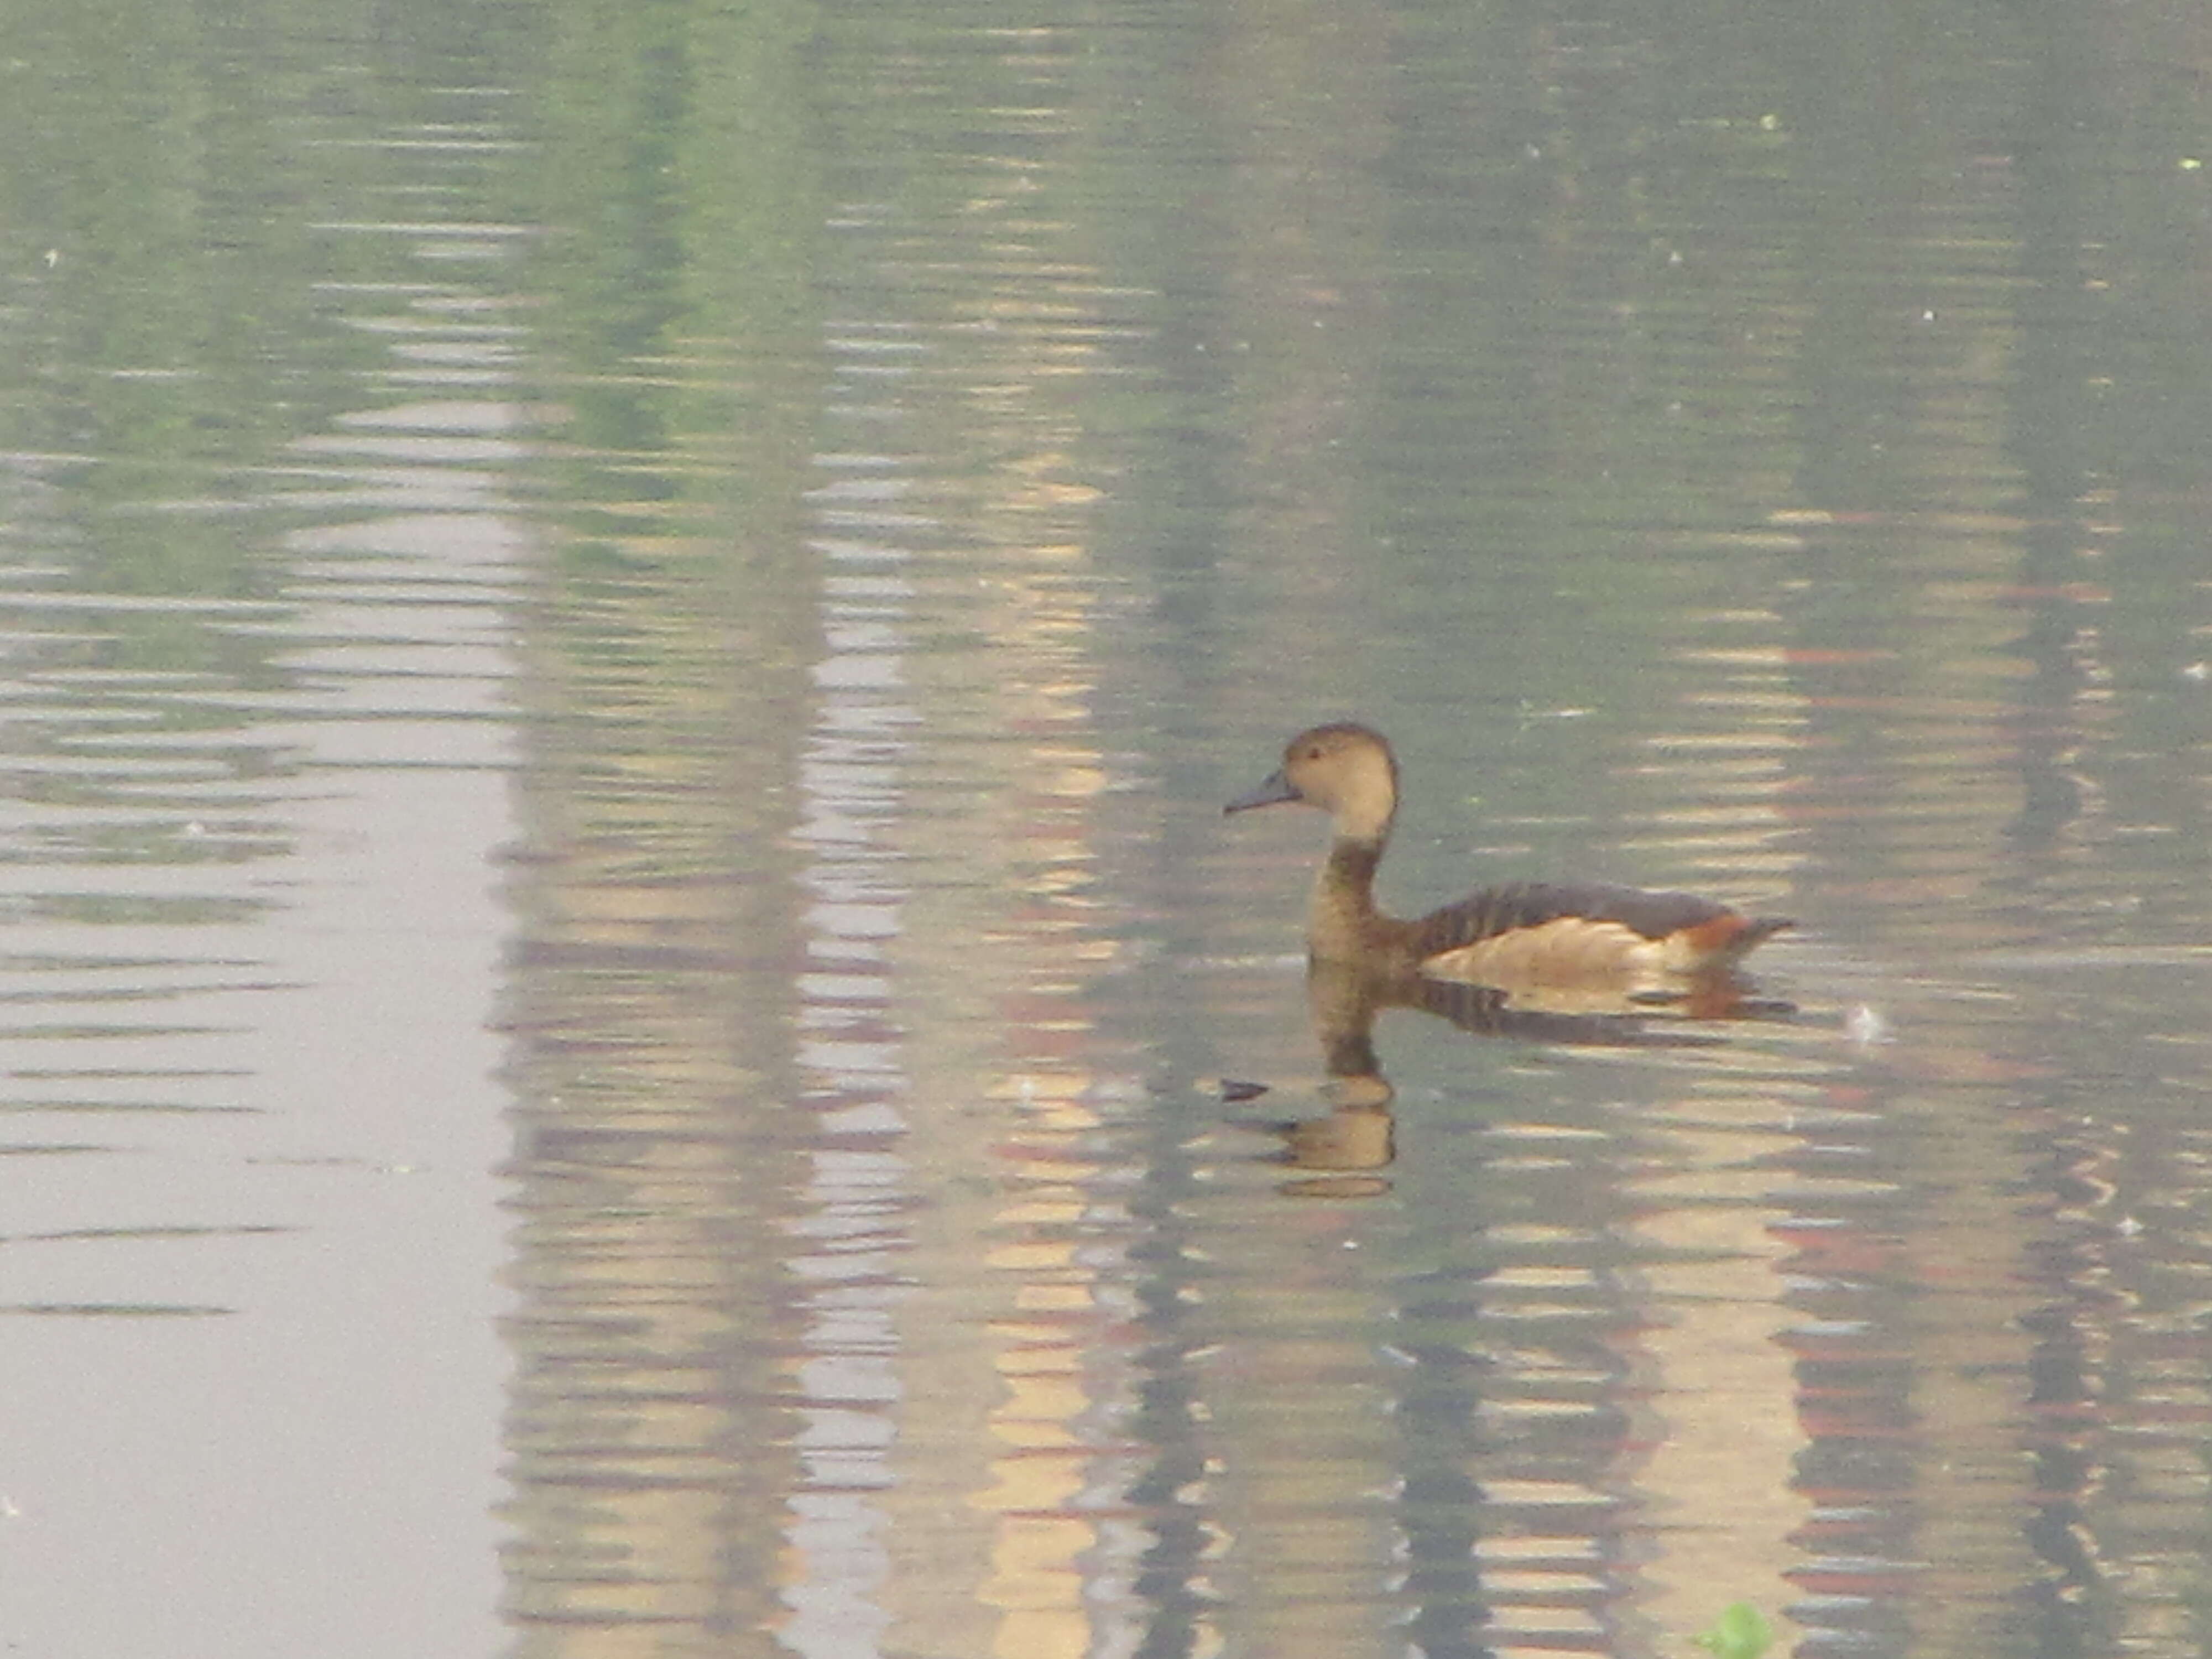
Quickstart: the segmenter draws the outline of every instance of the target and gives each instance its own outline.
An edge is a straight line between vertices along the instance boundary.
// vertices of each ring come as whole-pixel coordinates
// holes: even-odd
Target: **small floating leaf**
[[[1710,1629],[1694,1639],[1715,1656],[1717,1659],[1759,1659],[1774,1639],[1771,1626],[1755,1606],[1741,1601],[1725,1608]]]

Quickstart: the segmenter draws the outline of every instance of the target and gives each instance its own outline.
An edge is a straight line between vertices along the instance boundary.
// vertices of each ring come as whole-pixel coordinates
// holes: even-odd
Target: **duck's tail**
[[[1674,970],[1697,973],[1724,969],[1737,963],[1769,937],[1796,926],[1794,919],[1777,917],[1748,917],[1731,910],[1700,923],[1677,931],[1667,943],[1680,947],[1674,954]]]

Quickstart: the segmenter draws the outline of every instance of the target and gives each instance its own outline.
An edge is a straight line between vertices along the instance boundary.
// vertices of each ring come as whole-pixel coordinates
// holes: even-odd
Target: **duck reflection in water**
[[[1684,1029],[1680,1021],[1767,1017],[1790,1009],[1753,998],[1736,966],[1752,948],[1792,924],[1785,919],[1748,916],[1703,896],[1593,884],[1512,884],[1485,889],[1411,921],[1389,918],[1376,906],[1372,885],[1396,815],[1399,771],[1389,742],[1367,726],[1340,723],[1315,727],[1291,739],[1275,773],[1224,808],[1228,814],[1277,804],[1306,804],[1329,812],[1334,836],[1309,905],[1310,1012],[1324,1059],[1329,1116],[1281,1127],[1291,1163],[1334,1177],[1299,1190],[1345,1195],[1386,1185],[1373,1175],[1395,1156],[1390,1085],[1381,1072],[1370,1037],[1376,1015],[1386,1007],[1416,1007],[1474,1033],[1559,1043],[1674,1047],[1715,1043],[1717,1036]]]

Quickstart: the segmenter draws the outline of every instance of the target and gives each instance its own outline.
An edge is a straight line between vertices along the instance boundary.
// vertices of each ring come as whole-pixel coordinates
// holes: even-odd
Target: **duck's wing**
[[[1487,888],[1431,913],[1418,921],[1418,944],[1425,955],[1475,944],[1505,934],[1564,921],[1614,924],[1647,939],[1658,939],[1737,915],[1719,902],[1683,892],[1653,891],[1598,884],[1514,883]]]
[[[1679,891],[1656,891],[1597,884],[1514,883],[1486,889],[1423,917],[1413,924],[1416,961],[1428,964],[1460,952],[1455,966],[1478,979],[1486,957],[1504,962],[1521,944],[1564,965],[1583,961],[1595,971],[1613,956],[1662,971],[1693,972],[1731,963],[1766,937],[1792,925],[1782,918],[1752,918],[1712,899]]]

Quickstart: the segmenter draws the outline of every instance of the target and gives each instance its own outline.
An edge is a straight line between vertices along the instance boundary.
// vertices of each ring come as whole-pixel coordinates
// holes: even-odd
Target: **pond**
[[[15,20],[3,59],[19,134],[0,170],[0,534],[7,1166],[0,1530],[17,1565],[0,1638],[40,1655],[1047,1656],[1678,1654],[1739,1602],[1808,1655],[2201,1654],[2212,1620],[2212,381],[2202,279],[2212,264],[2212,50],[2188,6],[1501,9],[1428,0],[1249,9],[888,4],[289,7],[279,18],[128,4]],[[1458,987],[1378,1002],[1306,968],[1302,918],[1326,823],[1293,807],[1224,818],[1303,726],[1351,718],[1389,734],[1404,789],[1381,896],[1407,916],[1493,881],[1599,879],[1694,891],[1796,924],[1753,957],[1744,1004],[1535,1010]]]

